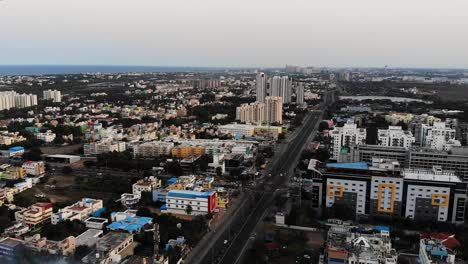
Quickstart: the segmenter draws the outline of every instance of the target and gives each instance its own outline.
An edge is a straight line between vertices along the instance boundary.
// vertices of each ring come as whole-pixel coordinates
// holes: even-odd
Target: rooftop
[[[172,190],[168,192],[167,196],[170,197],[175,197],[194,198],[206,198],[211,196],[216,191],[202,192],[193,191],[181,190]]]
[[[98,242],[96,246],[96,249],[100,252],[106,252],[113,249],[119,245],[133,235],[128,233],[116,232],[109,232],[101,238]]]
[[[150,223],[152,223],[152,218],[148,217],[130,216],[123,220],[114,222],[107,226],[107,229],[112,230],[137,231],[141,229],[141,228]]]

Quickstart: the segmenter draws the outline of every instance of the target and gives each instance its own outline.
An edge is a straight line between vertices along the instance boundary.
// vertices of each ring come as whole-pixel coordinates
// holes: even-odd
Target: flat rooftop
[[[402,175],[404,179],[417,180],[431,181],[444,182],[449,182],[460,183],[463,181],[451,171],[444,171],[440,173],[436,173],[432,170],[416,169],[405,169],[402,171]]]

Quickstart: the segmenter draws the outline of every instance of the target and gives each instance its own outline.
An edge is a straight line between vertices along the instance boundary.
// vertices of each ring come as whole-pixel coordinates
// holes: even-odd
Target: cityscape
[[[468,4],[451,0],[450,7],[430,1],[407,4],[401,0],[391,4],[363,0],[363,5],[294,1],[251,5],[208,0],[195,3],[137,0],[70,3],[54,0],[39,2],[0,0],[0,24],[8,25],[0,43],[0,121],[0,263],[21,264],[317,264],[468,264],[468,69],[464,36],[457,27],[467,25],[468,20],[460,18],[468,11]],[[441,17],[446,20],[445,34],[453,35],[453,43],[432,42],[422,48],[423,34],[431,27],[436,31]],[[387,35],[408,43],[408,50],[395,43],[379,47]],[[314,24],[315,19],[334,16],[341,24]],[[387,24],[384,18],[392,13],[401,20]],[[378,40],[362,39],[367,34]]]

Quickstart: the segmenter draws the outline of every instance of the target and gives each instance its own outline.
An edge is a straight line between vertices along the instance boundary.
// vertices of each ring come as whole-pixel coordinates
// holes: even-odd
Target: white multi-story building
[[[56,137],[56,134],[49,130],[44,133],[36,133],[35,136],[38,139],[43,141],[47,143],[50,143],[54,141]]]
[[[303,105],[304,103],[304,85],[301,83],[300,82],[296,88],[296,104],[299,105]]]
[[[23,108],[30,107],[36,105],[37,105],[37,95],[31,94],[19,94],[13,91],[7,91],[5,92],[0,92],[0,110],[2,110],[14,108]]]
[[[261,72],[262,73],[257,74],[256,79],[256,102],[264,103],[265,102],[265,98],[267,94],[267,77],[265,73]]]
[[[149,157],[155,157],[159,156],[170,155],[171,153],[172,148],[174,147],[174,143],[170,142],[155,141],[151,142],[148,142],[133,146],[133,150],[134,156]]]
[[[332,139],[332,150],[331,157],[336,159],[338,157],[342,147],[347,147],[351,144],[360,145],[366,143],[366,134],[367,136],[366,130],[362,128],[358,128],[356,124],[348,122],[342,127],[336,127],[330,131],[330,136]]]
[[[56,224],[61,221],[68,220],[77,220],[82,221],[89,217],[92,213],[102,208],[103,208],[103,202],[102,200],[87,198],[82,198],[81,200],[74,204],[58,210],[58,212],[51,214],[51,223],[55,225]]]
[[[83,149],[84,147],[84,154],[85,156],[102,154],[103,153],[114,152],[123,152],[127,149],[126,148],[125,142],[121,142],[101,141],[103,142],[98,142],[88,143],[84,144]]]
[[[45,163],[42,161],[27,161],[22,164],[22,168],[24,168],[26,172],[26,174],[36,176],[40,176],[45,174]]]
[[[415,141],[415,138],[410,131],[404,131],[401,126],[389,126],[388,129],[378,129],[378,145],[382,146],[397,147],[403,147],[407,149],[410,148]]]
[[[422,137],[422,141],[424,146],[441,151],[448,151],[452,149],[452,147],[457,147],[461,146],[461,142],[455,139],[456,137],[456,130],[452,128],[446,126],[446,122],[434,122],[433,126],[423,124],[421,128]]]
[[[270,96],[281,96],[282,91],[281,88],[281,77],[279,76],[273,76],[270,81]]]
[[[216,208],[216,204],[217,194],[215,191],[207,192],[201,192],[181,190],[172,190],[167,193],[166,200],[166,208],[161,212],[180,214],[187,214],[187,207],[192,207],[191,215],[202,215],[207,214],[211,212]]]
[[[292,89],[291,81],[288,76],[284,76],[282,77],[281,78],[281,91],[280,95],[282,98],[282,104],[286,104],[291,103]]]
[[[62,98],[61,92],[57,90],[52,90],[48,89],[50,90],[44,90],[43,93],[43,99],[46,100],[51,100],[56,103],[59,102],[61,102]]]
[[[151,192],[156,189],[161,187],[161,180],[153,176],[151,176],[146,178],[138,181],[132,185],[133,194],[141,194],[141,192]]]
[[[249,137],[254,135],[255,126],[246,124],[228,124],[226,125],[218,126],[218,131],[223,134],[229,134],[233,136],[244,136]]]

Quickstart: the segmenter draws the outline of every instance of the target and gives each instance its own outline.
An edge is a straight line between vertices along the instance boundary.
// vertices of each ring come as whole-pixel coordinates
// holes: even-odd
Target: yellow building
[[[0,169],[0,178],[3,178],[11,180],[15,180],[24,178],[26,175],[26,171],[24,168],[20,167],[8,166],[10,165],[3,164]]]
[[[180,158],[186,158],[192,156],[200,156],[205,154],[205,148],[201,146],[176,146],[178,147],[174,147],[171,152],[173,157]]]
[[[222,193],[218,193],[216,203],[218,208],[222,208],[224,209],[228,208],[230,200],[227,194],[223,195]]]

